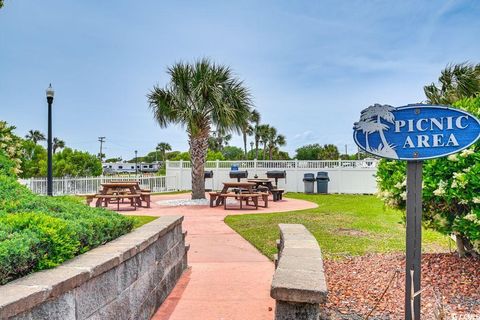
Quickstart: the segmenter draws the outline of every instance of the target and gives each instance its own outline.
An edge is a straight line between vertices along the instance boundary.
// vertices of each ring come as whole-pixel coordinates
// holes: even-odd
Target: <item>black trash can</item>
[[[328,174],[328,172],[318,172],[317,175],[316,179],[317,183],[317,194],[328,194],[328,184],[330,180]]]
[[[304,192],[307,194],[313,194],[314,192],[315,179],[315,175],[312,173],[305,173],[304,176],[303,180],[304,184]]]

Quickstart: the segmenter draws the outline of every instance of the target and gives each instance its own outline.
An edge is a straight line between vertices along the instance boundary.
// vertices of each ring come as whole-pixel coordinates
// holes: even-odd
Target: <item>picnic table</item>
[[[222,190],[219,192],[210,192],[210,205],[212,208],[215,200],[216,207],[223,204],[225,208],[227,203],[226,198],[230,197],[239,198],[240,200],[240,210],[242,207],[242,201],[245,200],[248,206],[248,200],[251,199],[258,210],[258,199],[261,198],[265,201],[265,207],[269,206],[268,205],[268,193],[258,193],[255,188],[256,184],[251,182],[224,182]]]
[[[269,193],[270,191],[275,189],[271,180],[269,179],[265,179],[257,178],[255,179],[248,179],[247,181],[251,183],[255,183],[255,185],[257,189],[260,187],[268,188]]]
[[[137,206],[142,206],[142,200],[146,202],[148,208],[150,205],[150,194],[149,190],[141,190],[139,182],[135,181],[119,181],[117,182],[110,182],[101,184],[102,188],[99,193],[95,195],[96,200],[96,206],[100,207],[103,201],[106,207],[110,201],[115,200],[117,204],[117,209],[119,209],[119,205],[121,200],[128,199],[136,211]]]
[[[259,189],[268,188],[268,192],[272,194],[273,196],[273,200],[274,202],[280,200],[282,200],[282,196],[284,192],[284,190],[283,189],[279,189],[275,186],[273,184],[271,180],[269,179],[260,179],[256,178],[258,179],[250,179],[246,181],[256,184],[256,188]]]

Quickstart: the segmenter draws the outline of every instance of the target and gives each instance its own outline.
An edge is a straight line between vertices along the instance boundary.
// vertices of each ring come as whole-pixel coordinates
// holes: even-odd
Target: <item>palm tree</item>
[[[27,140],[29,140],[35,143],[36,144],[40,141],[44,141],[46,140],[45,135],[38,130],[29,130],[28,134],[25,136]]]
[[[340,154],[338,150],[337,146],[336,146],[332,144],[325,144],[321,149],[318,156],[318,160],[336,160],[340,158]]]
[[[480,93],[480,64],[475,65],[464,63],[454,65],[449,65],[441,72],[441,76],[439,78],[439,86],[433,83],[424,87],[424,91],[429,103],[436,104],[453,104],[454,102],[463,98],[474,97]]]
[[[264,124],[258,126],[258,131],[259,143],[263,143],[263,160],[267,159],[266,158],[266,155],[268,139],[269,136],[270,126],[266,124]]]
[[[159,151],[161,155],[163,163],[165,163],[166,157],[166,151],[171,151],[172,149],[172,148],[169,143],[162,142],[157,144],[156,151]]]
[[[252,103],[249,91],[240,80],[233,76],[231,68],[216,64],[207,59],[202,59],[192,64],[179,62],[168,68],[168,73],[171,79],[169,83],[163,88],[156,86],[148,93],[148,101],[155,118],[161,127],[165,127],[171,124],[179,124],[185,126],[188,134],[192,169],[192,199],[205,199],[204,168],[208,146],[208,139],[213,125],[219,130],[240,132],[247,121],[251,110]]]
[[[65,142],[62,140],[56,137],[53,140],[53,145],[52,147],[54,155],[57,150],[57,149],[61,149],[65,148]]]
[[[245,158],[246,160],[248,156],[247,143],[247,136],[251,136],[255,131],[255,125],[258,125],[258,123],[260,119],[260,115],[258,111],[254,110],[251,113],[247,123],[246,124],[242,129],[243,140],[244,148],[244,152]]]
[[[211,135],[208,140],[208,147],[210,150],[217,151],[223,151],[224,147],[228,146],[229,141],[233,138],[231,134],[227,134],[224,129],[218,129],[220,130],[213,131],[212,130]]]
[[[251,122],[253,127],[253,131],[252,134],[254,135],[255,145],[255,159],[258,159],[258,150],[260,138],[259,131],[260,122],[261,118],[260,113],[256,112],[257,111],[252,111],[250,119],[250,123]]]
[[[270,127],[269,129],[267,138],[268,138],[269,158],[269,160],[273,160],[273,150],[277,148],[286,144],[286,141],[285,136],[281,135],[277,135],[277,131],[275,127]]]

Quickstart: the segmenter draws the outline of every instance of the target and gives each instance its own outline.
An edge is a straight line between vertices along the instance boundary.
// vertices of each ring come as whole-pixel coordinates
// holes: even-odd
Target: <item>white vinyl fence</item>
[[[279,179],[279,187],[291,192],[303,192],[304,188],[303,177],[305,173],[314,173],[315,175],[320,171],[327,171],[330,179],[328,188],[330,193],[359,194],[372,194],[376,192],[376,175],[378,160],[369,160],[347,161],[342,160],[326,161],[308,161],[296,160],[268,161],[253,160],[249,161],[207,161],[205,168],[206,171],[213,171],[213,179],[206,179],[206,189],[221,190],[223,181],[235,181],[229,178],[229,173],[232,165],[237,165],[240,170],[248,170],[248,178],[253,178],[257,175],[260,178],[266,178],[266,172],[273,170],[286,170],[286,179]],[[178,184],[176,189],[183,190],[187,190],[191,189],[191,164],[187,161],[166,161],[166,172],[167,176],[176,176]]]
[[[90,194],[97,193],[103,183],[114,181],[139,181],[142,189],[149,189],[153,192],[166,192],[178,190],[177,186],[178,184],[176,176],[145,176],[141,175],[133,176],[110,176],[92,177],[58,178],[54,178],[53,183],[53,195],[67,195]],[[20,179],[19,182],[27,186],[35,193],[45,195],[47,192],[47,182],[46,178],[36,178],[34,179]]]

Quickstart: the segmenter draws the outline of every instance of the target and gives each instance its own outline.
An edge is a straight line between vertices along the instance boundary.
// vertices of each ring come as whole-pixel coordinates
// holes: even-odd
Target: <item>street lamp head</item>
[[[253,149],[254,142],[250,142],[251,149],[252,147]]]
[[[54,95],[54,91],[51,85],[51,83],[48,88],[46,90],[46,95],[47,99],[53,99]]]

